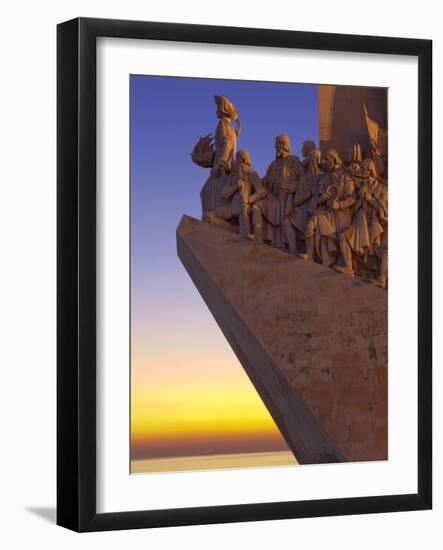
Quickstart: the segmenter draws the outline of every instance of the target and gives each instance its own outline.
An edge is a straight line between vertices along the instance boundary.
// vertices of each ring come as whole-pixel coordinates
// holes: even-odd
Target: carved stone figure
[[[275,156],[262,180],[252,168],[249,152],[244,150],[236,151],[240,125],[237,109],[226,96],[214,96],[218,121],[214,136],[209,134],[200,138],[194,147],[191,155],[194,163],[210,170],[210,175],[201,191],[203,220],[238,233],[245,238],[254,239],[335,269],[342,273],[360,278],[384,289],[387,285],[387,178],[387,150],[387,131],[370,118],[365,103],[355,106],[366,117],[347,131],[348,116],[340,118],[334,109],[334,117],[340,120],[340,132],[329,133],[326,142],[320,125],[320,143],[329,148],[322,154],[313,140],[304,140],[302,148],[303,161],[291,153],[290,138],[285,134],[275,137]],[[366,93],[362,95],[371,99],[371,111],[378,112],[378,119],[383,120],[371,94]],[[333,146],[338,144],[344,152],[343,158]],[[361,138],[367,147],[362,154]],[[324,108],[319,115],[325,117]]]
[[[353,223],[339,234],[339,240],[342,265],[334,266],[337,271],[353,276],[362,274],[366,271],[378,274],[376,278],[372,278],[374,283],[386,287],[387,250],[387,185],[378,179],[375,165],[372,159],[364,159],[361,168],[361,174],[353,176],[357,187],[357,199],[354,205],[354,216]]]
[[[345,151],[345,156],[344,160],[347,168],[352,171],[358,171],[360,168],[362,160],[362,153],[360,144],[357,143],[350,147]]]
[[[282,223],[283,237],[284,242],[287,243],[288,251],[293,254],[302,253],[306,252],[305,234],[306,232],[308,219],[312,216],[316,208],[316,204],[312,205],[312,194],[313,190],[317,185],[322,172],[320,168],[321,164],[321,151],[315,147],[314,141],[304,141],[302,151],[305,157],[303,162],[306,172],[302,177],[298,183],[293,198],[293,205],[285,217]]]
[[[311,155],[314,150],[315,150],[316,146],[315,147],[315,142],[311,140],[305,140],[307,141],[303,141],[302,148],[301,152],[303,157],[302,164],[306,171],[311,161]]]
[[[304,171],[302,163],[295,155],[291,155],[291,149],[289,137],[286,135],[278,135],[275,140],[276,159],[269,166],[263,180],[264,186],[268,192],[268,196],[265,202],[261,204],[264,216],[267,222],[265,239],[272,245],[280,248],[284,248],[284,243],[282,229],[282,223],[287,214],[292,210],[293,198],[298,182],[302,176]]]
[[[318,183],[312,195],[314,214],[308,219],[306,233],[306,254],[301,255],[304,259],[316,261],[326,266],[330,266],[336,262],[339,250],[338,240],[340,233],[352,223],[353,207],[356,199],[354,179],[342,169],[342,161],[335,149],[328,149],[323,156],[323,165],[327,173],[319,179]]]
[[[234,105],[225,96],[215,96],[216,115],[219,120],[216,128],[214,137],[208,135],[201,138],[194,147],[192,154],[192,160],[199,166],[212,168],[210,174],[201,191],[202,213],[210,212],[216,208],[227,204],[222,194],[222,190],[232,169],[237,143],[237,137],[240,132],[240,123],[237,111]],[[237,130],[232,126],[232,119],[237,123]]]
[[[229,222],[233,228],[237,227],[241,236],[247,238],[261,241],[263,238],[262,228],[263,230],[262,211],[256,204],[265,197],[267,193],[257,173],[252,170],[252,165],[249,153],[244,150],[238,151],[233,169],[222,192],[225,199],[229,201],[229,204],[217,208],[213,211],[206,214],[203,219],[213,224],[224,227],[224,223]]]
[[[305,173],[314,175],[321,173],[320,167],[321,159],[321,153],[320,149],[316,148],[314,141],[310,140],[303,141],[302,150],[302,154],[303,158],[302,162],[304,169]]]
[[[236,109],[232,103],[224,96],[215,96],[216,110],[216,114],[219,120],[216,128],[214,140],[215,152],[215,156],[212,171],[212,175],[217,177],[223,173],[227,174],[231,172],[236,150],[237,137],[240,133],[240,123]],[[231,120],[235,120],[237,124],[237,129],[235,130],[232,125]]]
[[[321,153],[320,149],[316,148],[311,151],[309,163],[306,170],[306,173],[312,175],[317,175],[321,173],[322,173],[321,168]]]
[[[308,173],[303,176],[299,182],[295,193],[293,197],[293,208],[283,220],[282,225],[284,236],[284,240],[288,245],[288,251],[293,254],[302,253],[306,253],[306,246],[305,237],[308,219],[315,213],[317,206],[317,200],[313,201],[313,192],[317,187],[322,174],[312,174]]]

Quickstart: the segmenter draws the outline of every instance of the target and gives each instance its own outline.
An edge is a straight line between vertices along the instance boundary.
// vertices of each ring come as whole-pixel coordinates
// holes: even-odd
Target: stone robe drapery
[[[374,262],[378,263],[381,248],[385,247],[387,242],[387,215],[388,196],[387,187],[385,183],[379,181],[375,178],[368,178],[363,184],[358,192],[358,198],[354,206],[354,219],[352,224],[344,230],[344,235],[358,261],[370,269],[374,269]],[[364,197],[364,190],[367,190],[371,197],[369,201]]]
[[[321,177],[313,194],[313,199],[318,203],[308,223],[306,238],[314,238],[314,250],[317,258],[323,265],[330,266],[336,261],[338,254],[338,235],[352,224],[353,206],[356,200],[354,179],[342,169],[340,169]],[[320,196],[324,193],[328,194],[330,200],[336,201],[339,205],[339,209],[335,210],[325,204],[321,204]]]
[[[204,218],[211,223],[234,230],[239,231],[241,235],[245,237],[249,236],[253,228],[254,234],[258,228],[262,233],[262,215],[259,211],[255,212],[251,206],[259,203],[266,196],[267,192],[263,185],[259,176],[254,170],[240,175],[235,172],[229,176],[222,192],[223,197],[227,204],[216,208],[212,213]],[[257,222],[257,229],[255,226]]]
[[[240,189],[239,184],[239,178],[236,174],[232,174],[229,178],[222,192],[224,199],[230,201],[229,204],[216,210],[218,215],[222,215],[225,219],[229,219],[229,217],[241,215],[244,207],[243,202],[242,191],[248,202],[253,203],[264,198],[267,194],[267,192],[263,185],[259,176],[254,170],[243,175],[242,180],[243,190]]]
[[[264,238],[276,247],[283,247],[283,241],[281,224],[286,215],[291,211],[293,196],[296,190],[297,183],[303,174],[303,166],[300,160],[294,155],[277,158],[271,163],[263,179],[264,186],[268,193],[266,199],[257,203],[260,207],[262,211],[264,219]]]
[[[217,125],[214,137],[214,145],[215,149],[214,166],[222,166],[228,174],[231,171],[236,151],[237,136],[229,118],[224,117],[219,120]]]
[[[305,174],[300,180],[297,185],[296,190],[293,196],[293,205],[292,209],[287,216],[288,220],[294,228],[304,236],[306,232],[308,219],[312,216],[316,209],[316,200],[314,205],[312,200],[313,192],[317,187],[318,183],[323,176],[323,174],[317,175]]]
[[[227,203],[222,194],[224,188],[230,176],[222,173],[218,176],[211,174],[209,176],[202,188],[200,194],[202,209],[202,217],[203,219],[206,213],[214,210],[218,207],[226,205]]]

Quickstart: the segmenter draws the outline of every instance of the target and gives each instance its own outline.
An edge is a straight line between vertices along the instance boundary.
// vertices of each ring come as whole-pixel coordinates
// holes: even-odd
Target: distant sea
[[[268,467],[277,466],[294,466],[298,464],[293,454],[289,451],[281,451],[277,452],[269,452],[226,454],[212,455],[148,459],[131,461],[131,473],[135,474],[146,473],[175,472],[197,470],[248,468]]]

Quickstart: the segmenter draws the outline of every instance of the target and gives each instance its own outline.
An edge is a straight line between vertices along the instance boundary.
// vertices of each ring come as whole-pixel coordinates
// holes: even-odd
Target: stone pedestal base
[[[184,215],[177,230],[178,255],[297,459],[301,464],[387,459],[387,292],[311,262],[307,262],[269,246],[245,240],[232,233]]]

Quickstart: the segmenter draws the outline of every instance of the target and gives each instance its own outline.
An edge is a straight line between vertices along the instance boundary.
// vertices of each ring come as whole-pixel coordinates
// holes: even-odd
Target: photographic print
[[[394,512],[432,508],[432,48],[431,40],[169,23],[78,18],[57,26],[57,523],[79,532]]]
[[[258,467],[297,467],[310,464],[388,460],[387,402],[388,184],[388,136],[387,88],[130,75],[130,174],[131,228],[130,361],[131,367],[130,472],[139,473]]]

